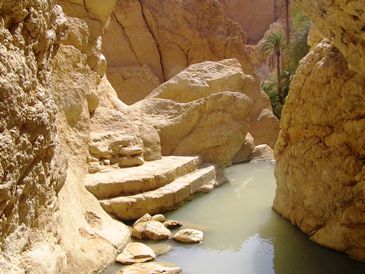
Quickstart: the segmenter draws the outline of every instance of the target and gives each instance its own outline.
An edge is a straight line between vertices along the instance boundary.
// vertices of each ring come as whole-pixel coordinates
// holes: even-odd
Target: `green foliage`
[[[273,109],[275,115],[280,119],[283,104],[288,93],[291,81],[299,65],[300,60],[305,57],[309,50],[309,46],[307,45],[307,41],[310,25],[308,17],[304,16],[299,9],[294,8],[291,13],[292,29],[290,43],[289,45],[285,45],[284,33],[280,31],[271,33],[270,35],[259,44],[259,48],[269,59],[269,64],[272,71],[275,67],[277,73],[272,75],[272,78],[262,84],[262,88],[269,96]],[[278,56],[284,56],[284,64],[281,66],[277,64],[278,58],[273,57]]]
[[[268,35],[259,45],[260,50],[267,56],[269,56],[273,54],[281,53],[284,48],[284,35],[282,31],[276,31],[278,32],[273,32]]]
[[[309,51],[309,47],[307,43],[308,36],[310,27],[310,23],[309,18],[305,16],[298,10],[293,10],[293,30],[291,36],[291,42],[286,50],[287,67],[290,72],[293,73],[295,72],[299,64],[300,60],[306,56]]]

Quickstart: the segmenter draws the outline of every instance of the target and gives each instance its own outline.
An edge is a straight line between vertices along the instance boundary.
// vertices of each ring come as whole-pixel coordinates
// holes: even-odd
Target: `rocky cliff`
[[[57,228],[59,203],[56,195],[65,182],[66,161],[61,152],[60,140],[56,132],[55,122],[57,109],[49,89],[51,61],[61,41],[67,33],[67,21],[62,15],[62,10],[46,2],[36,1],[8,1],[1,3],[0,8],[1,19],[0,28],[1,37],[0,116],[1,161],[0,170],[1,181],[0,194],[0,237],[1,249],[0,262],[2,271],[7,272],[19,273],[24,269],[29,271],[28,267],[38,269],[46,268],[56,272],[63,271],[66,266],[66,255],[57,243],[60,239],[59,232]],[[37,256],[38,251],[43,251],[46,257],[40,260]]]
[[[125,167],[142,165],[147,161],[159,160],[164,155],[200,155],[197,158],[222,166],[229,165],[237,152],[249,148],[248,158],[254,142],[274,144],[278,130],[277,121],[271,111],[267,96],[260,90],[249,59],[244,53],[244,38],[239,26],[226,19],[222,9],[215,1],[183,1],[179,9],[174,6],[175,1],[103,1],[102,5],[98,1],[66,0],[55,1],[27,0],[0,2],[0,53],[2,57],[0,61],[0,177],[0,243],[1,247],[0,264],[2,271],[9,273],[91,273],[111,262],[117,252],[129,238],[129,230],[124,224],[113,219],[103,210],[98,201],[83,185],[90,174],[102,175],[105,169],[122,172]],[[146,95],[169,77],[177,88],[174,93],[190,94],[189,100],[178,100],[180,94],[175,94],[171,99],[155,95],[129,106],[122,102],[105,75],[108,66],[109,73],[114,69],[129,72],[122,77],[141,84],[139,91]],[[181,26],[181,32],[193,36],[194,40],[179,40],[178,22],[164,16],[170,8],[177,19],[187,18]],[[215,168],[212,164],[208,171],[204,170],[207,182],[215,184]],[[203,62],[183,71],[188,65],[209,59],[219,60],[229,56],[238,58],[214,62]],[[140,74],[141,70],[154,77],[154,81]],[[195,82],[202,85],[195,85],[194,95],[190,89]],[[171,82],[156,91],[166,90]],[[245,137],[249,131],[255,139]],[[127,50],[121,55],[117,55],[120,49]],[[108,65],[102,53],[107,53]],[[157,58],[141,59],[145,55]],[[147,78],[151,86],[144,83]],[[135,71],[139,76],[134,79]]]
[[[167,1],[133,0],[133,1],[119,1],[111,15],[110,24],[103,38],[103,51],[108,62],[107,73],[108,78],[122,101],[128,104],[132,104],[146,97],[161,84],[175,76],[190,65],[208,60],[213,61],[229,58],[236,58],[239,62],[247,80],[251,83],[249,88],[244,85],[232,87],[225,85],[211,89],[209,93],[228,90],[229,91],[250,92],[254,95],[250,97],[254,104],[250,117],[250,131],[255,140],[255,144],[268,144],[272,147],[276,140],[278,129],[277,119],[272,114],[270,103],[267,96],[260,89],[260,82],[254,71],[250,58],[245,51],[246,35],[239,26],[228,18],[223,5],[218,1],[203,0],[199,1],[179,1],[171,0]],[[185,103],[176,97],[166,98]],[[198,94],[191,96],[192,100],[199,98]],[[186,85],[179,90],[189,87]],[[193,73],[190,77],[196,77]]]
[[[364,200],[365,196],[365,141],[364,137],[365,127],[365,82],[363,58],[364,42],[363,28],[365,21],[363,1],[298,1],[297,2],[308,14],[319,28],[321,32],[331,38],[318,44],[301,63],[291,85],[290,92],[283,110],[280,135],[275,150],[277,161],[276,173],[277,189],[274,205],[274,209],[309,235],[316,243],[345,252],[358,259],[365,260]]]
[[[229,58],[237,58],[245,70],[253,71],[250,62],[244,51],[246,37],[239,25],[229,20],[222,5],[216,1],[206,0],[194,1],[190,0],[180,1],[170,0],[166,1],[135,0],[131,1],[120,1],[112,14],[109,28],[103,38],[103,52],[108,62],[107,76],[117,93],[119,98],[127,104],[131,104],[144,98],[155,88],[165,81],[171,78],[192,64],[208,60],[213,61]]]
[[[250,44],[256,44],[264,35],[267,30],[271,24],[277,20],[280,14],[281,9],[281,5],[280,1],[274,0],[258,0],[254,1],[248,0],[218,0],[223,6],[226,11],[228,17],[232,20],[240,24],[242,28],[247,34],[247,42]]]

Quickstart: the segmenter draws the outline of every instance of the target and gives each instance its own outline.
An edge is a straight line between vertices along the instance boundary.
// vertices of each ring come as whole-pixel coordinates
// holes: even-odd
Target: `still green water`
[[[229,182],[208,194],[200,195],[177,210],[165,215],[169,218],[183,221],[204,230],[204,243],[197,245],[181,245],[170,240],[165,243],[173,245],[173,250],[162,256],[158,257],[158,261],[172,262],[181,267],[184,274],[330,274],[365,274],[365,264],[354,260],[341,253],[321,247],[310,241],[307,236],[271,210],[271,207],[275,192],[274,165],[266,163],[250,163],[229,167],[225,172]],[[115,264],[106,273],[112,273],[118,268]]]

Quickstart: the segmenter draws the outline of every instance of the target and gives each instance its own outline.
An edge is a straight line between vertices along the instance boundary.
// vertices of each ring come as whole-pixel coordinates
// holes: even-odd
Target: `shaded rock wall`
[[[361,29],[365,22],[363,1],[296,1],[313,20],[323,34],[331,35],[332,40],[324,40],[302,60],[291,86],[290,92],[283,110],[279,138],[275,148],[277,163],[275,174],[278,185],[273,207],[280,214],[289,219],[318,243],[347,253],[356,258],[365,260],[364,200],[365,145],[365,83],[363,57],[363,33]]]
[[[102,92],[98,86],[106,67],[100,51],[99,37],[102,33],[104,23],[100,20],[94,25],[79,19],[64,16],[60,6],[55,6],[52,1],[9,1],[1,4],[1,77],[0,109],[1,169],[0,205],[1,210],[0,231],[1,254],[0,259],[1,270],[5,273],[87,273],[96,271],[112,260],[118,248],[124,245],[129,236],[129,232],[124,225],[115,221],[103,211],[95,198],[85,190],[82,180],[87,168],[90,115],[98,105]]]
[[[66,159],[60,154],[60,144],[55,125],[56,115],[56,106],[49,91],[50,71],[50,62],[67,30],[67,25],[60,9],[47,2],[41,1],[8,1],[0,5],[1,22],[0,27],[1,44],[0,49],[1,58],[0,63],[0,169],[0,243],[1,248],[0,263],[2,271],[7,272],[11,271],[18,272],[36,270],[40,271],[50,269],[56,272],[64,271],[66,267],[66,257],[63,251],[57,244],[59,237],[57,226],[58,218],[57,212],[58,206],[57,193],[65,182]],[[48,261],[41,260],[36,255],[38,250],[45,250],[50,256]]]
[[[188,0],[180,1],[170,0],[166,1],[134,0],[132,1],[119,1],[112,15],[110,25],[103,38],[103,52],[108,62],[107,76],[118,94],[119,98],[127,104],[131,104],[144,98],[155,88],[163,82],[174,76],[190,65],[208,60],[214,61],[229,58],[238,58],[245,70],[253,71],[249,59],[244,52],[245,36],[238,24],[233,22],[226,17],[224,8],[217,1],[205,0],[196,1]]]
[[[364,3],[362,0],[345,1],[327,0],[312,0],[308,1],[300,0],[295,1],[311,18],[325,36],[331,38],[334,44],[345,57],[351,69],[360,73],[365,74],[365,30],[364,25],[365,20]]]
[[[247,34],[247,42],[250,44],[256,44],[263,36],[266,31],[273,22],[275,22],[280,14],[280,9],[281,5],[280,1],[276,0],[258,0],[254,1],[248,0],[218,0],[223,6],[226,11],[228,17],[232,20],[240,24],[242,28]]]
[[[89,151],[96,135],[110,136],[120,143],[125,142],[143,151],[143,160],[159,159],[162,153],[191,154],[202,154],[205,159],[226,166],[241,148],[252,119],[274,122],[272,129],[276,130],[277,122],[272,116],[267,97],[257,89],[259,80],[253,76],[251,64],[243,51],[244,38],[239,26],[227,20],[219,4],[206,1],[187,1],[176,9],[174,1],[163,1],[164,8],[160,10],[161,1],[120,1],[115,11],[116,0],[98,1],[58,0],[64,11],[52,1],[27,0],[16,3],[9,1],[0,4],[1,71],[0,80],[0,175],[2,179],[0,186],[0,265],[3,272],[30,273],[89,273],[98,270],[110,262],[129,237],[129,231],[123,224],[114,220],[102,210],[98,202],[84,187],[84,179],[92,162],[101,162]],[[144,48],[133,47],[122,56],[113,54],[111,68],[122,66],[122,72],[143,70],[154,75],[157,85],[194,63],[209,59],[218,60],[230,56],[238,58],[237,67],[243,76],[242,65],[248,80],[247,87],[244,83],[239,93],[228,90],[218,90],[184,103],[152,98],[129,107],[119,100],[116,93],[105,76],[106,62],[101,50],[101,43],[107,26],[113,26],[113,20],[130,24],[110,40],[106,39],[105,53],[116,45],[123,47],[123,43],[113,44],[119,36],[136,45],[149,45]],[[142,63],[146,50],[158,58]],[[135,84],[150,77],[131,78]],[[185,22],[175,34],[180,19]],[[227,81],[227,75],[220,75],[220,81]],[[140,91],[152,91],[143,84]],[[269,142],[273,143],[276,136],[270,135]],[[161,34],[159,25],[168,30]],[[176,13],[167,18],[170,9]],[[213,131],[215,135],[207,138]]]

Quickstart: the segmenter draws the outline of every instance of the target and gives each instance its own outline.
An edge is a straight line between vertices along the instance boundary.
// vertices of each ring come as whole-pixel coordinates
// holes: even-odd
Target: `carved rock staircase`
[[[147,162],[140,166],[120,168],[111,166],[87,175],[85,185],[88,190],[95,195],[100,202],[103,208],[110,214],[122,220],[134,220],[142,216],[146,213],[154,214],[168,211],[174,209],[189,199],[195,193],[201,191],[207,192],[213,189],[217,185],[223,182],[223,178],[214,165],[206,164],[203,165],[200,157],[188,156],[166,156],[159,160]]]

